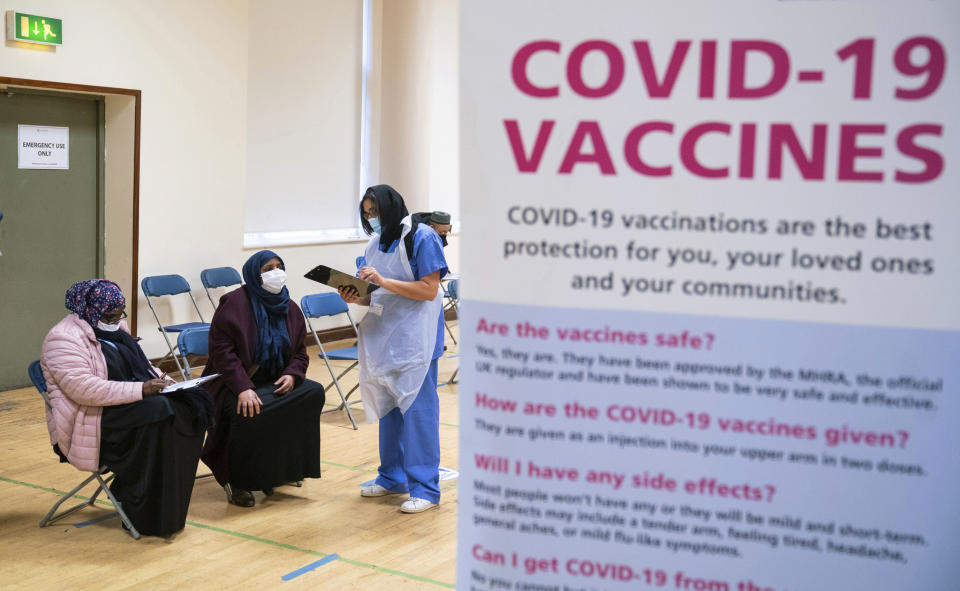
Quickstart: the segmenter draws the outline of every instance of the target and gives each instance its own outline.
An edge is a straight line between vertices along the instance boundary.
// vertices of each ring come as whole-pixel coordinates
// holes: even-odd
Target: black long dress
[[[232,488],[251,491],[274,487],[286,482],[321,477],[320,448],[320,415],[325,402],[325,393],[322,385],[305,378],[309,362],[305,346],[306,327],[302,311],[291,299],[288,304],[286,320],[290,343],[279,372],[256,371],[253,376],[248,375],[259,365],[254,362],[258,328],[245,286],[223,296],[211,324],[209,357],[203,374],[219,373],[221,377],[204,385],[211,395],[216,411],[216,426],[210,430],[202,458],[221,485],[229,483]],[[245,418],[236,412],[238,394],[247,389],[254,389],[263,403],[260,414]],[[281,375],[292,375],[295,380],[295,388],[283,395],[272,394],[277,387],[273,382]]]
[[[197,387],[170,393],[146,396],[139,402],[104,407],[101,418],[100,464],[107,466],[116,476],[109,487],[138,531],[143,535],[168,536],[184,528],[204,436],[212,415],[210,402],[204,391]],[[96,333],[107,364],[109,381],[146,381],[154,377],[150,365],[136,341],[123,331],[105,332],[98,329]]]

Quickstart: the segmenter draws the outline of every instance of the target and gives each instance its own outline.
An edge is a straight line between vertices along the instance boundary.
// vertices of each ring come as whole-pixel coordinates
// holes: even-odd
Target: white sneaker
[[[385,488],[378,484],[374,483],[374,484],[361,487],[361,497],[377,497],[395,494],[401,494]]]
[[[419,513],[438,506],[438,504],[422,498],[411,497],[401,505],[400,510],[405,513]]]

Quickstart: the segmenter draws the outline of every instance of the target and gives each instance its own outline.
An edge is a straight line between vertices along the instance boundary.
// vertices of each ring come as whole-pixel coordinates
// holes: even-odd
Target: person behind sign
[[[447,236],[452,229],[450,213],[440,211],[433,211],[431,212],[420,212],[412,215],[413,223],[421,223],[429,225],[440,236],[443,248],[448,245]]]
[[[320,477],[320,414],[326,398],[323,386],[305,377],[309,361],[305,346],[306,328],[303,314],[285,287],[285,268],[282,260],[272,251],[265,250],[253,254],[243,266],[244,286],[223,295],[211,323],[208,360],[203,375],[222,374],[206,388],[212,394],[217,421],[207,438],[202,458],[221,485],[231,485],[231,503],[243,507],[255,506],[254,490],[261,490],[270,497],[275,486],[288,482]]]
[[[123,321],[125,300],[118,284],[99,278],[73,284],[66,293],[65,306],[71,313],[50,330],[42,345],[41,363],[50,400],[46,415],[51,444],[61,459],[84,471],[96,471],[104,465],[116,475],[109,487],[136,528],[143,535],[167,536],[183,529],[195,479],[204,433],[212,419],[212,409],[206,393],[196,387],[161,395],[162,388],[175,382],[151,365]]]
[[[381,287],[363,298],[351,286],[338,289],[345,302],[371,306],[359,326],[360,387],[368,422],[378,417],[380,465],[375,483],[362,488],[361,495],[368,498],[409,492],[409,498],[400,507],[404,513],[418,513],[437,506],[440,500],[439,479],[439,401],[437,391],[437,361],[443,350],[442,300],[439,294],[439,282],[448,271],[440,236],[427,225],[414,223],[399,193],[387,184],[369,187],[361,201],[360,208],[363,228],[371,237],[364,255],[365,265],[358,270],[358,277]]]

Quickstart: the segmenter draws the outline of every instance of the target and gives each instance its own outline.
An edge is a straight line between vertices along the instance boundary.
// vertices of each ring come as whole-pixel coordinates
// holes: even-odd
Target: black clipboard
[[[309,279],[322,283],[336,289],[342,286],[350,286],[357,290],[361,297],[368,295],[380,287],[351,275],[324,265],[318,265],[303,276]]]

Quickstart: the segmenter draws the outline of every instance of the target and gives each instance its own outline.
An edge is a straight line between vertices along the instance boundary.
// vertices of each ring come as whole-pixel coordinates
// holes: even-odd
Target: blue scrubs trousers
[[[380,462],[376,483],[393,492],[409,492],[411,497],[422,498],[438,504],[440,498],[439,477],[440,448],[439,443],[439,401],[437,392],[438,360],[434,359],[430,364],[427,374],[414,402],[404,415],[396,407],[379,421],[379,440]]]

